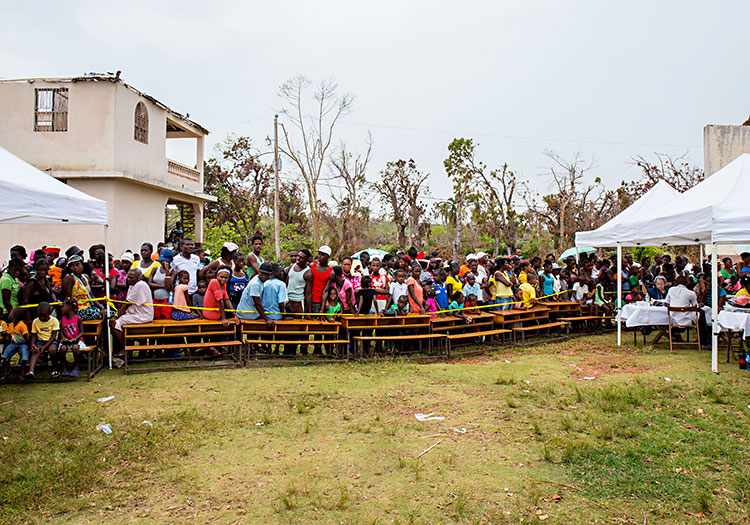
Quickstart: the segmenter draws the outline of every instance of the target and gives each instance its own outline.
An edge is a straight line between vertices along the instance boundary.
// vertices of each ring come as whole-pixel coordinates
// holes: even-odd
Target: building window
[[[52,89],[35,89],[35,115],[34,130],[38,132],[65,132],[68,128],[68,88],[56,88]]]
[[[138,102],[135,109],[134,137],[136,141],[146,144],[148,144],[149,121],[147,109],[143,102]]]

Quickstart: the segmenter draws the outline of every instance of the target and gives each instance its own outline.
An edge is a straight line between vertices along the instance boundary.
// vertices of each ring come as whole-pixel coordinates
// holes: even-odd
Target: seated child
[[[62,318],[60,322],[60,341],[59,348],[60,360],[62,363],[62,376],[78,377],[80,370],[80,349],[86,346],[82,343],[83,329],[83,322],[77,314],[77,300],[70,298],[64,301],[61,308]],[[67,362],[66,357],[66,353],[68,350],[72,351],[74,358],[73,369],[69,374],[66,369]]]
[[[192,295],[192,306],[196,308],[203,308],[204,304],[204,297],[207,290],[208,285],[206,280],[200,280],[197,284],[197,288],[196,292]],[[202,317],[203,311],[201,310],[192,310],[200,317]]]
[[[10,359],[17,353],[19,354],[21,369],[21,378],[23,379],[28,370],[29,360],[29,334],[28,329],[24,321],[25,315],[21,308],[16,307],[11,310],[7,327],[3,334],[4,349],[2,355],[2,370],[0,373],[0,380],[6,380],[8,375],[10,366]]]
[[[187,306],[192,303],[188,293],[189,273],[187,270],[180,270],[177,275],[177,283],[175,287],[173,299],[173,305],[171,313],[171,318],[177,321],[192,320],[200,317],[197,314],[192,312]]]
[[[342,312],[342,306],[339,297],[338,292],[333,286],[329,288],[328,295],[327,305],[328,307],[326,312],[327,320],[330,322],[334,322],[338,321]]]
[[[392,304],[388,310],[388,312],[394,312],[390,315],[397,315],[395,316],[403,315],[407,315],[409,311],[408,295],[400,295],[396,303]]]
[[[468,325],[474,321],[467,316],[462,309],[464,304],[464,297],[462,292],[457,292],[453,294],[452,301],[449,305],[448,310],[450,311],[450,315],[463,319]]]
[[[467,296],[467,300],[463,307],[467,310],[463,311],[468,314],[476,314],[480,313],[477,307],[478,305],[477,296],[474,294],[470,294]]]
[[[25,375],[25,379],[33,379],[36,363],[43,352],[48,352],[52,362],[53,370],[51,375],[53,379],[59,378],[61,373],[62,364],[57,351],[57,342],[60,325],[58,320],[51,316],[51,305],[47,302],[41,302],[38,307],[38,316],[32,323],[30,342],[31,350],[31,355],[29,371]]]

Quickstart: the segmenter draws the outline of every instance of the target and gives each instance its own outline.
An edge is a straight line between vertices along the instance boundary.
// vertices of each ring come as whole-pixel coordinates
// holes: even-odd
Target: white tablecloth
[[[641,326],[651,326],[668,325],[668,315],[666,306],[651,306],[643,304],[631,303],[623,306],[621,313],[621,319],[625,322],[625,326],[629,328]]]
[[[723,310],[719,312],[718,319],[720,330],[727,331],[727,330],[736,331],[743,331],[743,337],[750,337],[750,312],[744,312]]]

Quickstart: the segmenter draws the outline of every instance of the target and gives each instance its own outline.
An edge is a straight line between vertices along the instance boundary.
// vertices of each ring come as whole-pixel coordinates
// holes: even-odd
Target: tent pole
[[[617,312],[616,316],[617,328],[617,346],[622,346],[622,328],[620,314],[621,310],[619,307],[620,303],[620,299],[622,296],[622,248],[621,243],[617,242],[617,267],[616,271],[617,281],[617,292],[615,302],[615,309]]]
[[[108,225],[104,225],[105,264],[105,295],[108,299],[110,296],[110,288],[109,269],[110,263],[109,256],[108,233]],[[108,361],[109,369],[112,370],[112,336],[109,324],[109,311],[110,313],[109,303],[105,300],[105,321],[106,325],[105,328],[107,335],[108,347],[108,354],[109,356]]]
[[[717,245],[714,241],[712,235],[711,280],[712,278],[711,289],[711,296],[712,302],[711,311],[712,355],[711,366],[713,372],[718,374],[718,337],[719,333],[718,320],[718,274],[717,276],[718,260]]]

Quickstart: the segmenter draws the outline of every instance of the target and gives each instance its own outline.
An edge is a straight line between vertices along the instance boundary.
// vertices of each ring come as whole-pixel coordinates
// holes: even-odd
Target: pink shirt
[[[352,303],[355,303],[354,293],[354,289],[352,283],[345,278],[343,280],[344,282],[340,289],[334,283],[333,287],[337,289],[340,301],[342,305],[342,309],[345,311],[349,311],[349,304],[346,298],[346,291],[351,290],[352,299]]]
[[[433,312],[437,312],[438,308],[438,306],[434,298],[428,298],[425,302],[425,308],[428,313],[430,313],[431,317],[436,318],[437,314]]]
[[[173,308],[177,310],[185,312],[190,312],[189,308],[184,308],[188,306],[185,297],[185,295],[188,290],[188,286],[185,284],[178,284],[175,288],[173,302]]]

